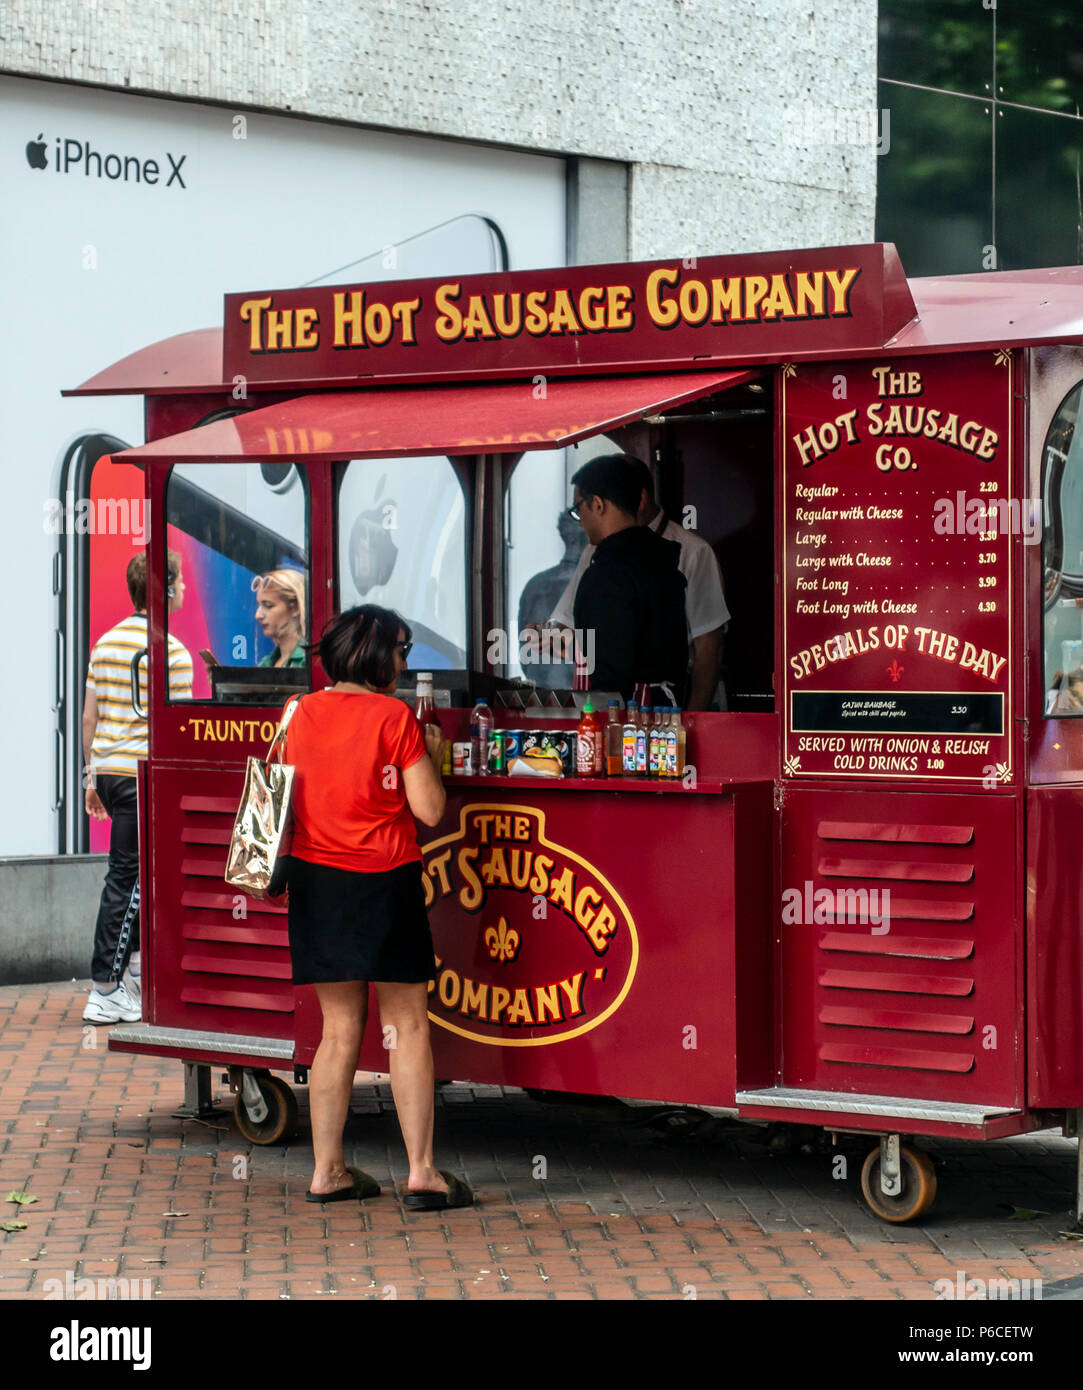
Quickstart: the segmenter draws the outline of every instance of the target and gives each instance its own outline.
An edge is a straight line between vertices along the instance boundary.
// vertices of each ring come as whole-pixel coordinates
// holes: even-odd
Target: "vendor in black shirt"
[[[571,511],[596,550],[578,586],[574,603],[575,628],[580,632],[593,632],[594,656],[591,689],[620,692],[625,699],[631,698],[637,684],[670,685],[676,703],[682,703],[688,660],[684,575],[679,571],[680,546],[635,523],[641,488],[622,455],[595,457],[573,475],[574,501]],[[652,701],[663,698],[655,692]]]

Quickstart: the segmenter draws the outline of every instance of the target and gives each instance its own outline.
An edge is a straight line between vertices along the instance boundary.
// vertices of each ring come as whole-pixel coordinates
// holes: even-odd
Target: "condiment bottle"
[[[677,764],[675,776],[682,777],[684,773],[686,764],[686,730],[682,721],[680,708],[676,707],[674,716],[677,739]]]
[[[635,775],[639,777],[647,777],[649,769],[649,731],[651,710],[649,706],[643,706],[640,710],[635,737]]]
[[[435,714],[435,709],[433,693],[433,675],[429,672],[419,672],[417,676],[415,713],[418,721],[423,729],[425,725],[438,723]]]
[[[630,701],[627,706],[626,719],[622,729],[622,774],[626,777],[634,777],[636,772],[636,738],[638,727],[638,704],[634,701]]]
[[[489,775],[489,738],[494,725],[494,718],[486,699],[481,698],[477,702],[470,716],[470,737],[474,775]]]
[[[579,777],[591,778],[598,775],[598,751],[600,747],[602,732],[599,720],[589,699],[584,705],[581,719],[577,727],[576,752],[576,772]]]
[[[606,774],[610,777],[618,777],[622,776],[623,760],[622,752],[623,736],[623,725],[620,718],[619,705],[616,700],[610,700],[608,708],[608,721],[605,732],[606,754]]]
[[[664,735],[663,729],[666,716],[664,707],[655,707],[648,731],[648,776],[655,778],[660,775],[661,765],[661,750],[663,745]]]

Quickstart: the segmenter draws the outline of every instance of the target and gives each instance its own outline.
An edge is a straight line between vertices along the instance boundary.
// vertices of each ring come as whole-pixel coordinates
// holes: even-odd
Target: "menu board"
[[[991,786],[1011,781],[1012,535],[1040,535],[1040,517],[1010,490],[1013,354],[996,351],[783,368],[784,776],[972,780]]]

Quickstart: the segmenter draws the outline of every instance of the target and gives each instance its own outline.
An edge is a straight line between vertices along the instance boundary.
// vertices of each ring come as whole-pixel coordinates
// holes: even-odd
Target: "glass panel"
[[[913,84],[982,96],[992,93],[994,13],[982,6],[979,0],[881,0],[879,11],[879,76]]]
[[[505,546],[506,608],[509,630],[507,674],[512,677],[523,676],[547,688],[571,689],[575,672],[572,664],[546,661],[539,646],[539,660],[519,661],[523,651],[517,636],[527,624],[548,621],[564,591],[572,579],[587,540],[578,522],[568,514],[571,496],[566,478],[587,459],[575,450],[561,449],[526,452],[513,470],[507,491]],[[608,449],[597,452],[613,451],[613,444],[603,440]]]
[[[992,174],[991,108],[986,102],[880,84],[880,105],[890,110],[890,150],[878,162],[879,185],[876,226],[876,240],[895,242],[908,276],[981,272],[992,238],[991,202]]]
[[[369,602],[396,611],[412,628],[413,649],[408,662],[412,670],[465,668],[467,633],[466,512],[462,489],[452,465],[445,456],[355,460],[349,463],[342,478],[338,501],[338,602],[341,610]]]
[[[1043,491],[1044,519],[1043,550],[1045,620],[1044,627],[1044,666],[1047,714],[1058,716],[1083,714],[1083,433],[1076,429],[1083,386],[1076,386],[1064,400],[1050,426],[1043,449]]]
[[[1083,148],[1083,121],[1009,107],[999,107],[997,121],[997,167],[996,190],[998,270],[1076,264],[1083,260],[1083,228],[1080,224],[1078,179]]]
[[[1049,0],[1037,5],[1031,0],[998,0],[996,16],[997,95],[1002,100],[1077,114],[1083,104],[1083,34],[1078,0],[1067,3],[1053,3]]]
[[[310,638],[310,606],[308,590],[308,505],[304,478],[293,464],[214,463],[178,465],[171,471],[166,497],[168,547],[179,557],[181,573],[170,602],[169,634],[190,652],[194,668],[193,698],[230,702],[277,704],[295,689],[308,689],[310,665],[304,645]]]

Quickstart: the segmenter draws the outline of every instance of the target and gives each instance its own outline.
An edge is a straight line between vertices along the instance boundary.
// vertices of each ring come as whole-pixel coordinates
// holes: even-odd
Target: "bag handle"
[[[303,697],[299,695],[293,698],[284,711],[278,727],[265,756],[265,766],[269,768],[275,750],[279,745],[285,734],[290,721],[300,702]],[[280,748],[278,761],[281,765],[283,760],[282,752]]]

